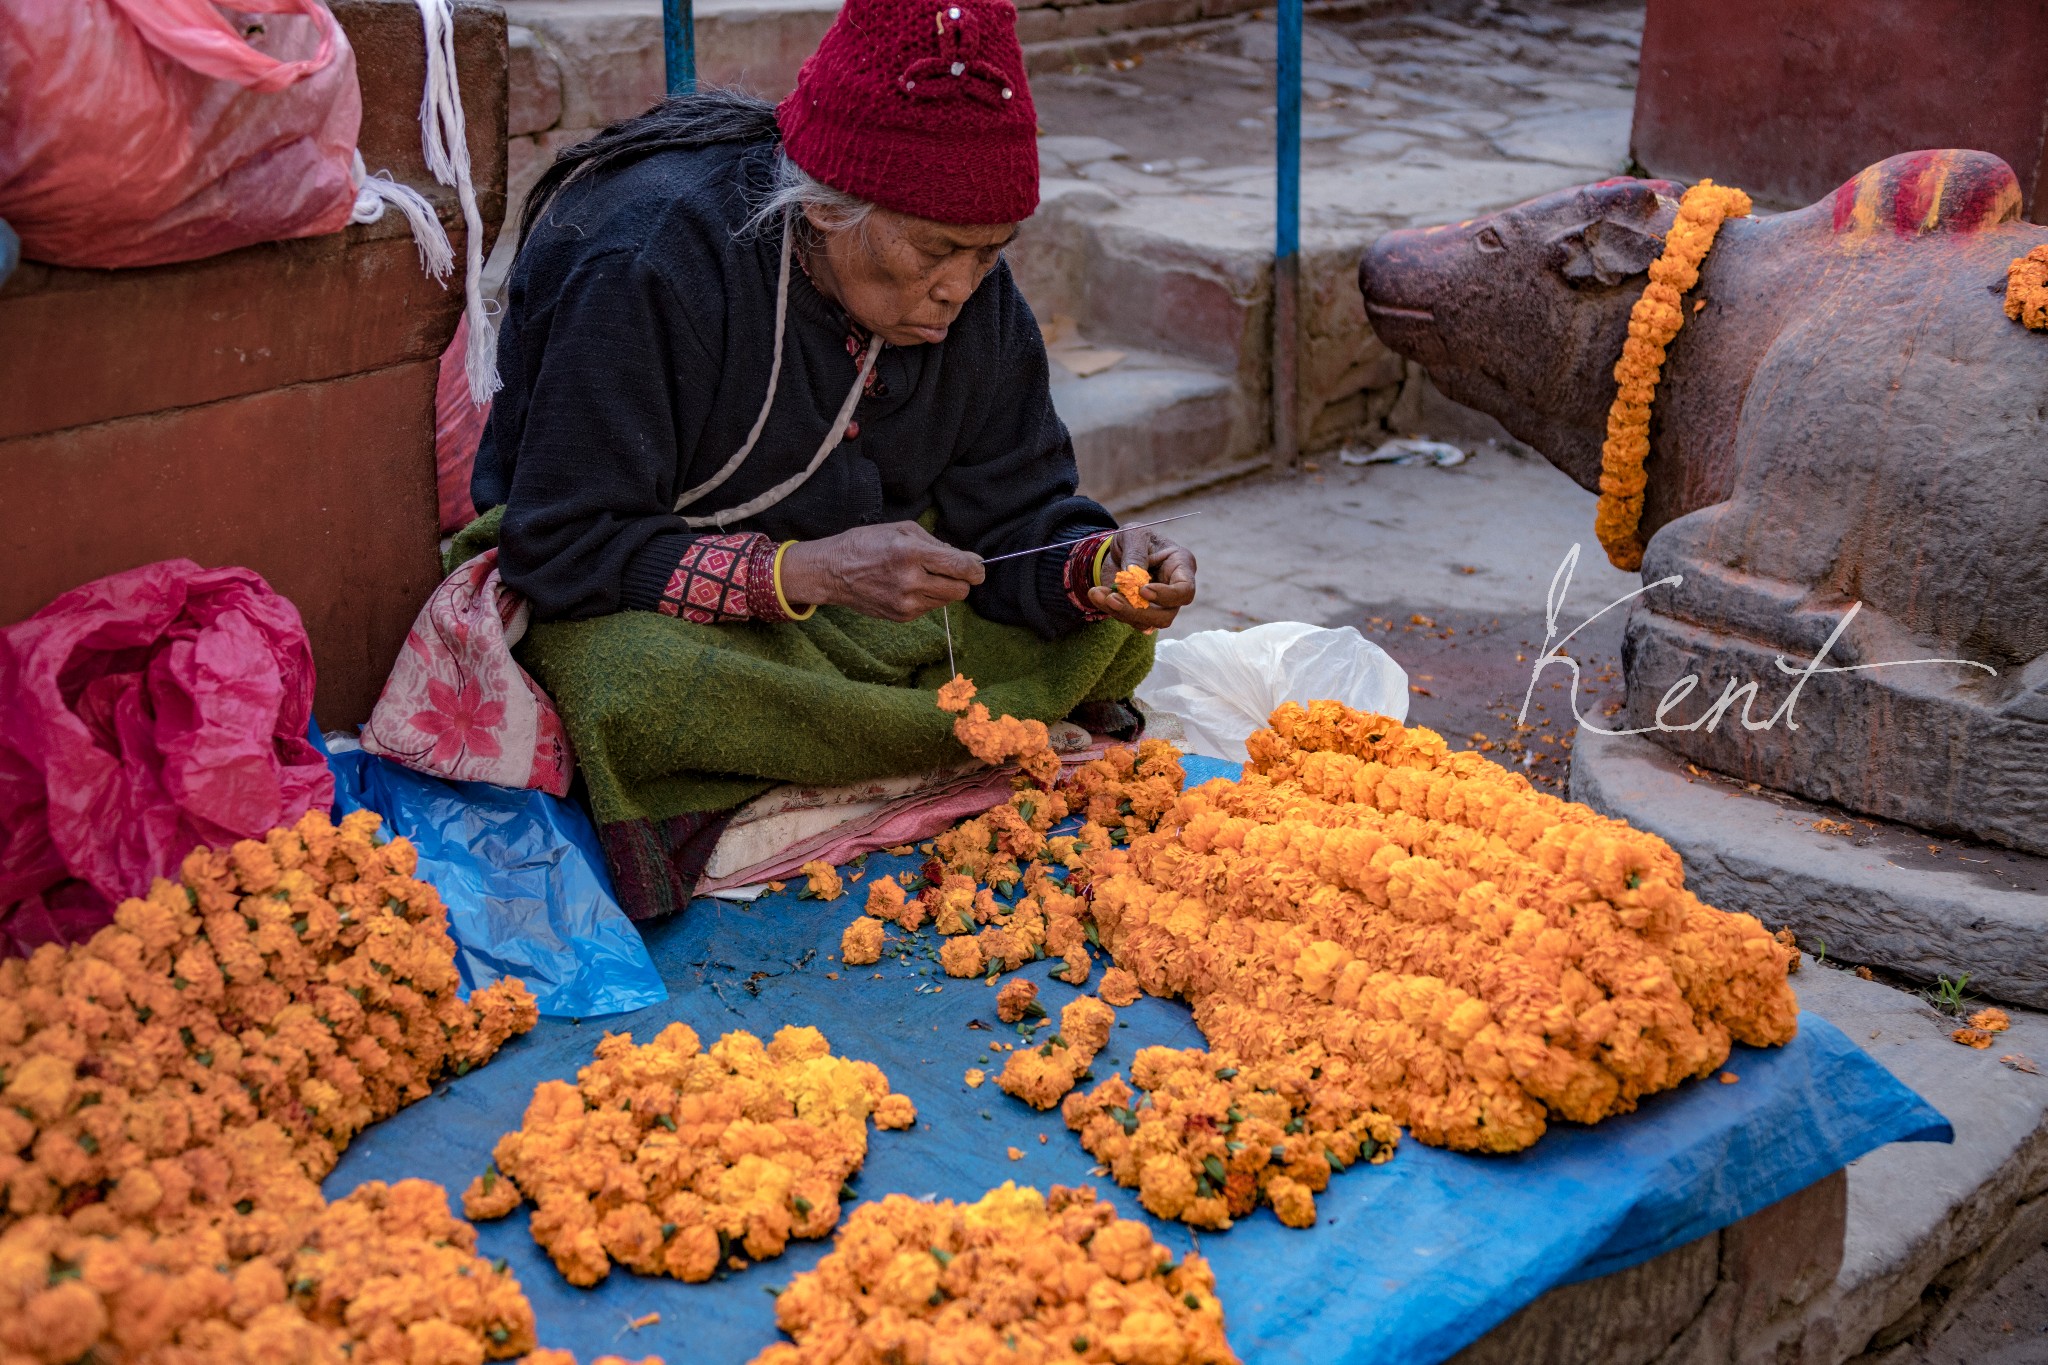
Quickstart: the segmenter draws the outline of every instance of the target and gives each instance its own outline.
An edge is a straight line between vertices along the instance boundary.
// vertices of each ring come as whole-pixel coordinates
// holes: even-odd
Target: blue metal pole
[[[671,96],[695,92],[696,74],[694,51],[694,20],[692,0],[663,0],[663,28],[667,91]]]
[[[1273,311],[1272,385],[1274,457],[1277,463],[1290,464],[1298,458],[1300,444],[1298,398],[1301,99],[1303,0],[1280,0],[1278,11],[1278,53],[1276,89],[1277,159],[1277,197]]]

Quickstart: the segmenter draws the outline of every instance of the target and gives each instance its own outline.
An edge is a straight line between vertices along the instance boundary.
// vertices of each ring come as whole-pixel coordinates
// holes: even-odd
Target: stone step
[[[2048,1018],[2014,1010],[2011,1028],[1982,1051],[1961,1047],[1947,1036],[1959,1021],[1937,1013],[1919,997],[1806,960],[1792,981],[1803,1009],[1827,1019],[1944,1114],[1955,1129],[1954,1144],[1900,1143],[1877,1149],[1835,1175],[1731,1227],[1630,1270],[1552,1291],[1458,1356],[1449,1365],[1521,1365],[1532,1361],[1622,1365],[1916,1365],[1939,1355],[1927,1349],[1972,1309],[1975,1298],[2048,1240],[2048,1082],[2006,1059],[2048,1055]],[[2009,1337],[2011,1354],[1961,1357],[1976,1361],[2041,1361],[2039,1342]]]
[[[1074,376],[1054,360],[1051,391],[1055,407],[1071,433],[1080,470],[1082,491],[1121,512],[1240,475],[1264,464],[1263,417],[1228,373],[1155,354],[1131,353],[1113,367],[1085,378]]]
[[[1274,193],[1271,169],[1253,166],[1149,174],[1119,150],[1075,167],[1060,158],[1059,148],[1090,139],[1048,137],[1042,158],[1041,211],[1025,227],[1010,255],[1024,292],[1041,315],[1061,311],[1107,342],[1148,347],[1229,371],[1250,393],[1270,394]],[[1399,388],[1405,368],[1368,327],[1356,281],[1357,261],[1373,240],[1392,227],[1455,221],[1592,178],[1593,168],[1445,158],[1439,164],[1391,166],[1368,163],[1305,173],[1301,267],[1300,427],[1311,449],[1386,411],[1370,411],[1366,394]]]

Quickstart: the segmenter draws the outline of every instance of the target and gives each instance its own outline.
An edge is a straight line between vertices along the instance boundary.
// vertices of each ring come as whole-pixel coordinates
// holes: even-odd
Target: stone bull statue
[[[1902,154],[1867,169],[1824,201],[1781,216],[1727,221],[1692,291],[1654,403],[1644,516],[1644,583],[1682,574],[1683,584],[1650,589],[1632,606],[1624,651],[1628,724],[1699,764],[1788,792],[1919,827],[2048,854],[2048,335],[2015,325],[2001,311],[2008,263],[2048,238],[2048,229],[2020,221],[2021,192],[2002,160],[1969,150]],[[1477,221],[1385,235],[1360,264],[1369,323],[1391,348],[1417,361],[1446,394],[1492,415],[1584,487],[1597,490],[1605,423],[1630,310],[1675,216],[1679,185],[1621,178],[1553,194]],[[1969,659],[1963,663],[1876,666],[1921,659]]]

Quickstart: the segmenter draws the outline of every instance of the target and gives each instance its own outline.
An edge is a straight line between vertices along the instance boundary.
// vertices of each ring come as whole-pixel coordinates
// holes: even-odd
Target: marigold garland
[[[2048,330],[2048,243],[2043,243],[2016,259],[2009,265],[2004,310],[2009,318],[2033,330]]]
[[[838,1223],[843,1185],[865,1160],[869,1117],[882,1128],[908,1128],[916,1110],[872,1063],[831,1056],[826,1038],[813,1027],[784,1027],[765,1046],[752,1034],[735,1030],[704,1050],[695,1031],[677,1021],[640,1046],[627,1034],[607,1035],[574,1084],[550,1080],[537,1087],[518,1130],[498,1140],[492,1168],[475,1178],[463,1195],[465,1211],[477,1220],[501,1217],[532,1201],[531,1233],[569,1282],[584,1287],[606,1279],[614,1262],[639,1272],[701,1283],[720,1269],[780,1255],[791,1238],[821,1239]]]
[[[1752,917],[1715,911],[1684,891],[1680,860],[1660,839],[1551,796],[1474,753],[1455,753],[1432,731],[1323,702],[1282,706],[1247,744],[1252,760],[1240,782],[1213,781],[1184,794],[1157,830],[1096,866],[1092,909],[1103,943],[1150,994],[1186,997],[1210,1046],[1256,1062],[1281,1060],[1314,1046],[1357,1071],[1357,1095],[1435,1146],[1505,1152],[1536,1142],[1551,1113],[1585,1123],[1634,1108],[1639,1097],[1717,1069],[1735,1038],[1753,1045],[1783,1044],[1797,1028],[1784,951]]]
[[[470,1070],[537,1021],[532,994],[511,978],[461,999],[444,910],[431,887],[412,878],[416,854],[403,838],[377,844],[378,817],[358,811],[336,828],[321,813],[224,850],[197,849],[183,861],[179,884],[159,879],[146,899],[129,899],[89,942],[0,963],[0,1356],[12,1361],[241,1359],[375,1362],[507,1358],[533,1348],[532,1313],[516,1280],[474,1256],[474,1231],[449,1215],[446,1192],[426,1181],[368,1185],[330,1206],[317,1185],[357,1131],[426,1095],[437,1076]]]
[[[857,1207],[816,1269],[796,1276],[775,1302],[778,1325],[793,1341],[767,1347],[751,1365],[837,1365],[848,1360],[1130,1362],[1134,1365],[1236,1365],[1209,1266],[1195,1253],[1176,1264],[1143,1223],[1121,1219],[1088,1188],[1052,1187],[1049,1197],[1007,1181],[975,1203],[926,1202],[895,1194]]]
[[[1624,348],[1613,374],[1619,388],[1608,413],[1595,532],[1615,567],[1632,571],[1640,568],[1644,547],[1638,537],[1646,480],[1644,463],[1648,455],[1651,407],[1668,347],[1685,322],[1681,296],[1697,282],[1700,267],[1725,218],[1747,216],[1752,204],[1744,192],[1703,180],[1685,192],[1660,259],[1650,267],[1648,284],[1632,309]]]

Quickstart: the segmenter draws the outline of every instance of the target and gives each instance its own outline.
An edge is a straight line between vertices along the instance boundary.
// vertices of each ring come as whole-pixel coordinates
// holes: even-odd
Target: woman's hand
[[[1089,599],[1096,609],[1139,628],[1160,629],[1172,624],[1179,608],[1194,602],[1196,591],[1196,561],[1193,553],[1146,528],[1119,532],[1102,558],[1100,575],[1105,585],[1090,588]],[[1150,605],[1146,610],[1132,607],[1110,582],[1116,571],[1131,564],[1145,567],[1154,580],[1140,591]]]
[[[986,573],[979,558],[941,541],[913,521],[859,527],[832,537],[792,544],[783,555],[781,571],[782,593],[791,605],[828,604],[842,606],[867,616],[900,622],[910,621],[941,605],[965,599],[971,586],[981,583]]]

